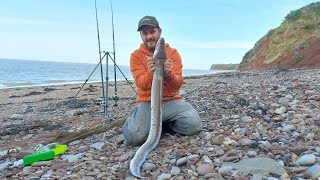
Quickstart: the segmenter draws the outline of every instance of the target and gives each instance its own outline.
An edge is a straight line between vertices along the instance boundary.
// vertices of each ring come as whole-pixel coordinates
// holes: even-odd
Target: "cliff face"
[[[210,69],[211,70],[237,70],[239,66],[239,64],[213,64]]]
[[[246,53],[241,62],[239,68],[241,71],[256,70],[262,70],[276,68],[320,68],[320,2],[312,3],[300,9],[289,13],[279,27],[270,31],[256,43],[254,47]]]

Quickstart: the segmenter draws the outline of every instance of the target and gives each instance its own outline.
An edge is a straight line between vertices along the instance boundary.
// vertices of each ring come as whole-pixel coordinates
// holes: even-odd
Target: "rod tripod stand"
[[[108,116],[108,112],[109,102],[108,104],[109,99],[108,95],[109,75],[109,68],[108,62],[109,64],[109,57],[114,63],[114,71],[115,95],[113,99],[115,102],[114,101],[114,106],[118,106],[118,102],[119,98],[117,93],[117,89],[116,72],[116,65],[114,60],[115,58],[115,53],[113,52],[103,51],[100,53],[103,53],[105,58],[106,58],[106,81],[105,85],[104,85],[102,65],[101,60],[100,63],[101,71],[102,85],[103,97],[102,99],[100,98],[102,101],[100,105],[102,105],[104,110],[103,111],[104,116],[106,117]],[[114,55],[113,59],[111,55],[112,54]],[[97,102],[96,104],[98,104]]]
[[[124,74],[119,67],[115,62],[115,53],[114,52],[102,51],[103,52],[100,52],[104,54],[101,60],[100,61],[102,84],[103,98],[96,100],[96,104],[99,104],[103,106],[104,111],[103,113],[106,118],[108,115],[109,99],[108,95],[109,89],[108,91],[109,79],[109,70],[108,66],[109,58],[113,61],[114,65],[114,80],[115,94],[113,98],[114,102],[115,101],[113,106],[118,106],[119,96],[118,97],[116,74],[116,70],[118,69],[119,71],[123,76],[136,94],[138,94],[137,93],[132,85]],[[104,84],[102,65],[102,61],[105,57],[106,59],[106,78],[105,76],[106,81]],[[112,58],[111,54],[113,54],[114,55]]]
[[[108,68],[108,64],[109,58],[113,61],[114,65],[115,85],[115,94],[114,98],[113,98],[115,102],[114,106],[118,106],[118,100],[119,100],[117,88],[116,73],[116,68],[118,69],[121,74],[122,74],[126,81],[131,87],[133,91],[134,91],[136,95],[137,93],[132,84],[127,78],[117,64],[115,63],[114,58],[112,58],[111,54],[115,54],[113,52],[103,51],[101,53],[105,54],[101,57],[99,62],[89,76],[85,81],[82,86],[77,93],[73,98],[68,104],[66,108],[63,113],[64,115],[67,110],[68,110],[70,106],[74,101],[85,85],[89,80],[92,75],[98,67],[100,65],[101,76],[102,88],[102,98],[96,99],[96,101],[95,103],[104,107],[103,109],[104,109],[103,113],[105,117],[108,116],[108,106],[109,108],[108,101],[109,100],[108,93],[109,78],[108,73],[109,75]],[[103,73],[102,62],[105,57],[106,59],[106,82],[104,83]]]

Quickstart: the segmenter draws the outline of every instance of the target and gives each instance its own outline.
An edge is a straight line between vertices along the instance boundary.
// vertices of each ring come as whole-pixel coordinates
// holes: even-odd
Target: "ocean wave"
[[[35,84],[29,81],[26,82],[22,82],[8,83],[1,83],[0,88],[1,86],[6,87],[15,87],[28,86],[32,86]]]
[[[68,81],[65,80],[49,80],[45,81],[45,83],[63,83]]]

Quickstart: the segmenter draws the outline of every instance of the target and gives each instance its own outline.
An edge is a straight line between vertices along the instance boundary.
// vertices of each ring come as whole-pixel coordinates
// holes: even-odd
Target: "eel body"
[[[149,153],[156,147],[159,142],[161,134],[162,128],[162,93],[163,89],[164,69],[164,63],[167,58],[165,47],[165,42],[163,38],[160,38],[157,43],[155,49],[153,57],[155,64],[156,69],[155,70],[153,76],[151,91],[151,121],[150,130],[146,142],[137,150],[135,155],[130,163],[130,170],[133,175],[140,178],[144,178],[141,174],[141,167],[146,159]]]

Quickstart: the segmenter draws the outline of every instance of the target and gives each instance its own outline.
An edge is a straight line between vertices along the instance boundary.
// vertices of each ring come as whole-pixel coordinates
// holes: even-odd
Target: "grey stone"
[[[296,161],[297,163],[302,166],[313,165],[316,161],[316,156],[312,154],[307,154],[302,156],[297,160]]]
[[[9,166],[9,164],[12,164],[9,162],[4,162],[6,163],[1,163],[0,166],[0,170],[3,170]]]
[[[9,118],[12,120],[22,120],[23,118],[24,117],[20,114],[14,114]]]
[[[281,129],[283,132],[289,132],[296,129],[295,128],[293,125],[287,125],[285,126]]]
[[[143,165],[143,169],[147,171],[150,171],[156,168],[156,165],[151,163],[144,163]]]
[[[67,160],[69,162],[73,162],[77,161],[77,159],[83,154],[81,153],[73,155],[63,155],[61,156],[62,160]]]
[[[171,178],[171,174],[162,173],[160,176],[159,175],[157,179],[160,180],[166,180]]]
[[[251,122],[253,120],[252,117],[248,116],[244,116],[246,117],[242,117],[241,120],[242,121],[246,123]]]
[[[287,111],[286,107],[283,106],[275,110],[275,113],[280,115],[285,113]]]
[[[179,167],[173,166],[171,170],[171,175],[176,175],[180,173],[181,171],[181,169]]]
[[[222,164],[222,167],[229,166],[231,166],[241,171],[247,172],[260,174],[263,175],[268,175],[271,173],[273,173],[279,175],[286,173],[286,171],[279,163],[272,159],[268,158],[247,158],[249,159],[244,159],[236,163],[234,163],[226,162]]]
[[[320,165],[314,165],[312,166],[307,169],[306,170],[307,173],[309,173],[312,179],[316,179],[320,177]]]
[[[178,159],[176,163],[177,166],[182,166],[186,164],[187,162],[187,157],[183,157],[183,158]]]
[[[105,144],[104,142],[98,142],[93,144],[89,147],[91,147],[97,150],[101,150]]]
[[[250,139],[246,138],[243,139],[239,140],[238,143],[239,143],[243,146],[250,146],[255,144],[257,142]]]

